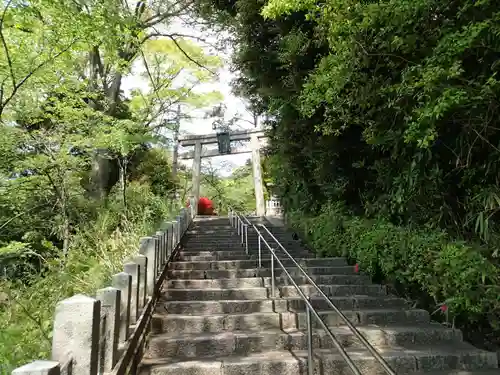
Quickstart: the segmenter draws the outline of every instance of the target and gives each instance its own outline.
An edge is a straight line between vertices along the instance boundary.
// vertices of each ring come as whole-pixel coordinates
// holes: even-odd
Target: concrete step
[[[274,375],[278,374],[289,375],[307,375],[307,351],[298,351],[269,351],[242,356],[231,356],[215,358],[206,358],[200,357],[196,360],[182,361],[167,358],[161,359],[145,359],[142,364],[141,374],[162,375]],[[406,348],[398,347],[380,349],[381,355],[397,373],[402,375],[420,370],[425,373],[438,370],[496,368],[497,364],[496,354],[479,350],[463,344],[458,344],[451,346],[443,347],[439,346]],[[315,374],[353,375],[350,369],[340,354],[329,349],[315,349],[314,354]],[[348,348],[347,352],[363,375],[386,375],[384,371],[367,349]]]
[[[254,251],[248,253],[247,255],[245,251],[219,251],[223,254],[217,254],[217,252],[204,251],[187,253],[183,251],[177,256],[176,261],[195,261],[193,262],[203,261],[236,260],[258,260],[258,252]],[[315,255],[302,251],[300,252],[293,252],[289,254],[295,259],[308,258],[315,258]],[[261,254],[261,260],[271,260],[271,255],[268,251],[263,251]],[[278,253],[277,255],[278,259],[290,259],[289,256],[283,253]]]
[[[327,296],[350,296],[357,295],[380,296],[387,296],[387,290],[385,286],[373,284],[359,285],[353,284],[342,285],[339,284],[335,285],[317,285]],[[298,297],[300,296],[295,286],[279,286],[281,297]],[[318,296],[319,294],[318,290],[313,285],[299,285],[300,288],[306,296]]]
[[[180,359],[216,356],[247,355],[260,352],[279,350],[307,350],[307,332],[295,329],[287,330],[275,330],[256,332],[248,332],[242,331],[200,334],[190,334],[177,336],[165,335],[156,335],[151,340],[145,358],[157,358],[170,357]],[[374,347],[426,345],[440,343],[447,345],[461,342],[462,338],[460,331],[446,328],[439,325],[413,326],[395,326],[388,328],[372,326],[358,327],[359,331],[368,341]],[[365,348],[361,342],[347,326],[332,327],[331,332],[344,348]],[[313,330],[313,348],[336,349],[333,342],[324,329]]]
[[[182,279],[168,280],[165,284],[168,288],[181,289],[196,288],[194,289],[213,288],[227,288],[250,287],[258,286],[259,287],[271,287],[271,277],[248,277],[246,278],[192,279]],[[312,275],[311,278],[316,284],[329,285],[370,285],[371,281],[369,277],[360,275]],[[275,277],[275,285],[280,286],[288,286],[293,285],[287,276],[283,275],[279,277]],[[304,277],[294,277],[293,281],[299,285],[304,285],[309,284],[308,280]]]
[[[183,242],[185,247],[193,250],[204,251],[216,250],[227,251],[236,251],[242,249],[246,247],[239,242],[232,242],[212,241],[208,240],[209,239],[198,242],[191,241],[187,242]],[[291,245],[284,245],[285,249],[290,253],[295,252],[308,252],[312,254],[315,253],[306,247],[299,244],[295,244]],[[257,253],[258,251],[258,243],[249,243],[249,251]],[[268,248],[264,245],[261,246],[262,252],[269,252]],[[277,246],[270,246],[278,250],[280,248]]]
[[[230,287],[226,288],[216,287],[206,287],[198,289],[192,288],[186,288],[166,289],[163,293],[164,298],[171,300],[207,300],[248,299],[258,299],[271,297],[271,287],[266,287],[249,286],[245,287]],[[351,296],[356,295],[379,296],[387,296],[386,286],[370,284],[364,285],[353,285],[317,285],[327,296]],[[275,297],[299,297],[299,294],[295,286],[277,286],[275,290]],[[300,287],[303,293],[307,296],[319,296],[319,291],[311,285],[301,285]]]
[[[371,309],[343,310],[342,312],[354,325],[366,325],[373,324],[380,325],[403,324],[422,324],[430,322],[430,317],[428,311],[417,309],[395,309],[382,307],[380,308]],[[337,326],[345,324],[344,320],[334,311],[329,310],[318,312],[325,324],[330,327]],[[300,329],[307,329],[306,312],[293,313],[296,320],[296,327]],[[317,320],[313,319],[312,325],[316,328],[322,328]]]
[[[237,314],[205,315],[195,316],[170,314],[166,315],[162,314],[157,314],[153,315],[152,324],[152,329],[153,333],[164,333],[173,335],[211,333],[219,333],[227,331],[243,330],[244,331],[258,331],[270,329],[296,328],[295,322],[287,316],[288,320],[282,322],[281,314],[270,312],[262,312],[264,313],[244,314]]]
[[[243,251],[237,254],[235,252],[231,252],[235,254],[229,255],[210,254],[204,255],[186,255],[185,253],[181,253],[176,257],[176,261],[185,261],[192,262],[209,261],[232,260],[250,260],[251,256],[248,255]]]
[[[301,312],[305,311],[305,302],[300,298],[277,298],[279,299],[233,300],[205,301],[168,301],[162,300],[159,304],[157,309],[158,313],[165,312],[172,314],[190,314],[194,315],[215,314],[229,314],[233,313],[247,314],[259,312]],[[330,299],[339,309],[346,310],[358,309],[393,308],[407,309],[408,305],[404,299],[392,297],[345,296],[343,297],[331,297]],[[318,310],[329,310],[330,308],[326,301],[322,298],[311,297],[310,301],[314,308]]]
[[[426,372],[419,371],[410,373],[407,375],[498,375],[500,372],[500,370],[497,368],[493,369],[486,369],[464,370],[441,370]]]
[[[170,269],[168,272],[168,278],[173,279],[206,279],[228,278],[251,277],[271,277],[271,270],[268,268],[256,268],[239,269],[219,270]],[[354,268],[351,266],[338,266],[336,267],[303,267],[305,271],[312,275],[355,275]],[[287,270],[292,277],[302,276],[302,272],[296,267],[287,267]],[[285,272],[280,268],[275,268],[275,277],[286,276]]]
[[[257,268],[257,260],[222,260],[220,261],[204,261],[192,262],[174,261],[169,266],[170,269],[181,270],[187,270],[191,269],[196,270],[221,270],[240,269]],[[317,267],[347,266],[347,261],[343,258],[313,258],[309,259],[305,258],[300,258],[295,260],[300,266]],[[289,259],[283,259],[282,262],[284,266],[294,266],[293,262]],[[271,260],[264,260],[261,265],[265,268],[269,268],[271,265]],[[275,263],[277,269],[279,265]]]
[[[178,334],[218,332],[239,330],[258,331],[264,331],[270,329],[306,329],[306,314],[302,312],[261,312],[249,314],[219,314],[207,315],[155,314],[153,318],[153,333],[159,333]],[[379,325],[400,324],[424,324],[430,322],[428,311],[415,309],[401,309],[379,308],[377,309],[368,309],[344,310],[343,314],[355,325],[365,325],[374,324]],[[319,311],[318,313],[325,323],[330,327],[346,325],[344,321],[336,312],[330,311]],[[313,327],[321,328],[317,321],[313,319]]]
[[[244,248],[241,247],[235,250],[202,250],[192,250],[188,248],[186,248],[180,252],[179,251],[179,255],[188,256],[207,256],[211,255],[221,257],[226,257],[242,255],[247,255],[245,252]]]
[[[222,300],[233,299],[237,300],[254,299],[267,299],[270,295],[269,288],[259,287],[248,287],[246,288],[229,288],[225,289],[219,288],[191,289],[167,289],[162,294],[163,298],[170,300],[182,301],[189,300]]]

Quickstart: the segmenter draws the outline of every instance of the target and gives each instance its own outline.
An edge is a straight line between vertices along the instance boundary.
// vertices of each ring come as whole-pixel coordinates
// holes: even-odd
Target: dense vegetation
[[[75,292],[91,293],[119,268],[141,236],[158,227],[179,205],[170,194],[176,189],[184,200],[190,175],[182,172],[175,181],[170,175],[171,162],[163,149],[168,143],[178,104],[186,109],[208,105],[220,99],[218,93],[196,94],[197,84],[211,80],[221,61],[205,54],[189,37],[169,28],[176,22],[228,29],[235,47],[234,68],[241,73],[235,83],[235,91],[250,100],[254,113],[267,114],[270,143],[265,168],[278,190],[291,223],[322,253],[347,255],[363,269],[434,312],[445,311],[461,328],[474,324],[488,333],[487,343],[494,346],[500,323],[498,248],[500,244],[500,126],[499,121],[500,14],[496,0],[384,0],[378,1],[314,0],[137,0],[135,7],[118,0],[32,0],[6,0],[0,6],[0,258],[0,363],[12,366],[47,356],[54,303]],[[251,171],[246,165],[230,179],[219,179],[211,170],[205,172],[203,193],[220,205],[252,211]],[[123,92],[124,80],[141,61],[144,68],[139,74],[148,81],[148,89]],[[189,16],[197,12],[209,22],[203,23]]]
[[[252,165],[251,159],[248,159],[244,165],[233,170],[230,176],[225,178],[220,176],[219,170],[208,164],[203,176],[201,194],[206,196],[213,200],[219,214],[227,214],[228,208],[247,214],[254,214],[256,209],[256,203]],[[269,196],[268,188],[264,180],[264,200]],[[264,159],[262,163],[264,167]]]
[[[120,270],[125,259],[136,250],[139,237],[151,233],[179,209],[180,202],[173,197],[176,189],[185,198],[186,173],[181,171],[175,180],[171,174],[172,164],[166,148],[171,143],[170,134],[178,119],[176,114],[179,104],[184,118],[190,110],[215,103],[222,98],[218,92],[197,93],[196,86],[212,80],[222,61],[214,55],[209,55],[187,35],[181,35],[169,26],[175,22],[197,23],[191,16],[195,5],[192,1],[138,1],[132,9],[131,3],[112,0],[87,1],[7,0],[0,5],[0,354],[1,373],[10,373],[9,369],[33,359],[49,357],[52,319],[55,303],[75,293],[92,293],[107,282],[110,276]],[[134,74],[137,80],[128,82],[131,91],[123,91],[127,78]]]
[[[236,91],[250,99],[257,111],[269,114],[270,156],[271,173],[293,225],[303,228],[318,249],[330,253],[346,253],[373,275],[402,285],[422,305],[434,311],[444,304],[451,319],[462,325],[475,323],[493,333],[498,328],[500,317],[498,251],[500,231],[500,119],[500,14],[497,0],[393,0],[371,1],[335,0],[237,0],[207,1],[205,10],[214,20],[233,29],[236,46],[234,66],[242,73],[236,82]]]

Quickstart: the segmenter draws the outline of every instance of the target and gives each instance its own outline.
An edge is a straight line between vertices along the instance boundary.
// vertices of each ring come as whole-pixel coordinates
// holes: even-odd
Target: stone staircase
[[[277,264],[275,278],[278,292],[277,298],[270,298],[270,255],[263,245],[263,268],[259,270],[257,262],[257,236],[249,230],[249,254],[247,256],[228,218],[196,218],[188,233],[182,251],[170,266],[162,295],[152,322],[152,336],[140,368],[140,374],[169,375],[285,375],[307,374],[307,344],[305,304]],[[300,263],[320,287],[356,326],[399,375],[413,374],[448,375],[488,375],[499,374],[496,354],[480,350],[462,341],[461,332],[430,321],[427,311],[410,308],[404,300],[388,295],[384,286],[372,284],[367,276],[356,274],[343,258],[317,258],[297,241],[284,228],[272,227],[268,222],[268,227],[287,249]],[[289,271],[333,333],[345,347],[347,352],[364,375],[385,374],[382,368],[345,325],[339,316],[332,311],[288,260],[283,260]],[[324,331],[313,321],[313,342],[316,374],[353,374]]]

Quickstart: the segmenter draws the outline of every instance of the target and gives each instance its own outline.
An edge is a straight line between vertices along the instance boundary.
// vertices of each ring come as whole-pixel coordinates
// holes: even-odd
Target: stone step
[[[301,312],[305,311],[305,302],[300,298],[277,298],[279,299],[235,300],[203,301],[166,301],[162,300],[157,309],[158,312],[166,312],[172,314],[189,314],[193,315],[216,314],[229,314],[233,313],[248,314],[258,312],[286,312],[288,311]],[[346,296],[344,297],[331,297],[330,299],[339,309],[346,310],[358,309],[391,308],[399,308],[403,309],[408,308],[408,304],[404,299],[392,297]],[[314,308],[318,310],[328,310],[331,308],[324,299],[320,297],[312,297],[310,301]]]
[[[163,293],[163,297],[170,300],[199,300],[258,299],[271,297],[271,287],[248,287],[220,288],[216,287],[210,288],[206,287],[202,289],[189,288],[183,289],[166,289]],[[364,285],[353,285],[317,285],[327,296],[352,296],[356,295],[379,296],[387,296],[386,286],[370,284]],[[275,294],[276,297],[299,297],[299,294],[295,286],[282,286],[276,285]],[[311,285],[301,285],[300,287],[303,293],[307,296],[319,296],[319,291]]]
[[[218,314],[208,315],[154,314],[153,319],[153,333],[166,333],[174,335],[193,333],[214,333],[226,331],[244,330],[253,331],[264,331],[270,329],[306,329],[306,314],[302,312],[261,312],[249,314]],[[430,322],[429,314],[426,310],[412,309],[405,309],[376,308],[370,309],[343,310],[343,314],[355,325],[365,325],[374,324],[378,325],[399,324],[425,324]],[[317,312],[329,327],[346,325],[344,321],[336,312],[330,310]],[[313,319],[313,327],[321,328],[317,321]]]
[[[257,260],[237,260],[233,261],[229,260],[223,260],[221,261],[211,261],[189,262],[175,261],[169,264],[169,268],[179,270],[187,270],[191,269],[196,270],[219,270],[240,269],[257,268]],[[300,258],[295,260],[300,266],[317,267],[347,266],[347,261],[343,258],[309,258],[311,259],[304,258]],[[265,268],[269,268],[271,265],[271,260],[264,260],[261,265]],[[293,262],[289,259],[285,259],[281,262],[286,266],[293,265]],[[276,268],[280,268],[278,264],[275,264]]]
[[[179,289],[187,289],[192,288],[196,289],[211,288],[227,288],[250,287],[256,286],[258,287],[271,286],[271,277],[246,277],[248,278],[192,279],[182,279],[168,280],[165,284],[168,288]],[[311,277],[316,284],[331,285],[339,284],[342,285],[366,285],[371,283],[370,277],[358,275],[312,275]],[[279,277],[275,277],[275,285],[280,286],[280,285],[291,286],[291,281],[287,276],[283,275]],[[292,279],[299,285],[309,284],[308,280],[304,277],[296,277]]]
[[[192,250],[188,248],[186,250],[186,248],[179,252],[179,255],[188,256],[209,256],[211,255],[223,257],[227,257],[241,255],[247,255],[244,248],[242,247],[239,248],[235,250]]]
[[[187,253],[183,251],[176,257],[176,261],[188,261],[192,262],[207,261],[232,260],[258,260],[258,252],[253,251],[246,255],[245,251],[219,251],[223,254],[218,254],[215,252],[198,252],[202,255],[190,255],[194,253]],[[303,251],[289,253],[294,259],[309,258],[315,258],[315,255]],[[261,256],[261,260],[271,260],[271,253],[262,251]],[[290,257],[282,252],[277,254],[278,259],[290,259]]]
[[[238,242],[229,243],[221,242],[210,241],[201,241],[197,243],[191,242],[184,242],[184,247],[190,249],[194,251],[213,251],[211,250],[220,251],[237,251],[241,249],[245,250],[245,246]],[[315,253],[306,247],[299,244],[295,244],[291,245],[284,245],[285,249],[290,253],[297,252],[307,252],[313,254]],[[256,242],[255,244],[249,243],[248,247],[250,252],[258,253],[258,245]],[[267,246],[263,245],[261,247],[263,253],[265,252],[269,252]],[[278,246],[270,246],[279,251],[280,251]]]
[[[165,358],[161,359],[145,359],[142,364],[141,374],[162,375],[272,375],[280,374],[287,375],[307,375],[307,351],[298,351],[269,351],[258,353],[253,353],[246,356],[231,356],[215,358],[199,358],[195,360],[183,361]],[[381,355],[397,373],[403,375],[420,370],[425,373],[429,371],[459,369],[492,369],[497,367],[497,361],[496,354],[483,351],[464,344],[458,344],[445,347],[438,346],[405,348],[397,347],[380,349]],[[314,364],[317,374],[353,375],[350,369],[340,354],[330,349],[315,349],[314,354]],[[384,370],[367,349],[348,348],[347,352],[363,375],[386,375]]]
[[[221,300],[234,299],[238,300],[253,299],[267,299],[270,295],[269,288],[259,287],[248,287],[246,288],[235,288],[229,289],[216,288],[194,289],[175,289],[165,290],[162,294],[163,298],[170,300],[177,300],[181,301],[186,300]]]
[[[200,334],[190,334],[177,336],[163,335],[155,335],[150,342],[145,358],[160,358],[169,357],[179,359],[218,356],[245,355],[259,352],[279,350],[307,350],[307,332],[295,329],[287,330],[276,330],[257,332],[248,332],[242,331]],[[358,331],[365,337],[372,346],[377,347],[416,345],[424,345],[441,343],[447,345],[461,342],[462,338],[460,331],[446,328],[441,325],[413,326],[396,326],[385,328],[372,326],[358,327]],[[361,342],[346,325],[329,329],[335,338],[346,348],[365,348]],[[336,349],[333,341],[324,330],[313,330],[313,348]]]
[[[327,296],[350,296],[357,295],[380,296],[387,296],[387,290],[386,286],[374,284],[358,285],[354,284],[340,285],[341,284],[333,285],[317,285]],[[300,296],[295,286],[279,286],[281,297],[298,297]],[[319,292],[313,285],[299,285],[300,288],[306,296],[318,296]]]
[[[252,277],[271,277],[271,270],[268,268],[248,268],[246,269],[214,270],[196,270],[190,269],[186,270],[172,269],[168,269],[168,278],[173,279],[206,279]],[[305,271],[312,275],[355,275],[354,268],[351,266],[339,266],[337,267],[302,267]],[[287,270],[292,277],[302,276],[302,272],[296,267],[287,267]],[[286,276],[285,272],[280,268],[275,268],[275,277]]]
[[[176,257],[176,261],[184,261],[193,262],[208,261],[231,260],[250,260],[251,256],[247,255],[244,251],[238,253],[234,252],[231,252],[235,254],[229,255],[210,254],[204,255],[186,255],[185,253],[181,253]]]
[[[426,372],[419,371],[410,373],[407,375],[498,375],[500,372],[500,370],[497,368],[493,369],[486,369],[464,370],[441,370]]]

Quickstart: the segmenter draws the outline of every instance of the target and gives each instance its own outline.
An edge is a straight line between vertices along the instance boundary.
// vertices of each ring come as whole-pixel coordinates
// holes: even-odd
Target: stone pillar
[[[131,285],[131,290],[130,313],[130,325],[135,325],[138,317],[139,317],[139,296],[140,274],[140,267],[138,264],[131,262],[124,264],[124,272],[130,274],[132,278]]]
[[[72,372],[73,375],[98,375],[100,331],[100,315],[101,303],[99,300],[82,295],[76,295],[58,303],[56,307],[53,332],[52,347],[52,360],[64,363],[68,360],[68,355],[73,359]]]
[[[61,370],[59,362],[55,361],[49,361],[39,360],[23,366],[16,369],[12,372],[12,375],[61,375]]]
[[[153,296],[155,290],[156,278],[155,279],[156,274],[157,264],[158,260],[157,260],[155,244],[155,239],[151,237],[143,237],[140,241],[140,248],[139,253],[147,257],[147,268],[146,272],[147,286],[147,295],[151,297]]]
[[[252,134],[251,137],[252,161],[253,171],[254,186],[256,202],[256,212],[257,216],[265,216],[265,205],[263,189],[262,182],[262,176],[260,156],[260,145],[259,140],[257,134]]]
[[[129,335],[130,317],[132,293],[132,277],[129,273],[122,272],[112,276],[112,286],[120,291],[120,324],[119,345],[122,345],[128,339]]]
[[[104,313],[106,317],[105,327],[105,351],[103,360],[104,360],[103,366],[104,372],[110,372],[118,361],[118,351],[120,328],[120,319],[121,291],[118,289],[109,287],[98,290],[96,295],[97,299],[101,301],[101,309]]]
[[[195,201],[195,208],[197,212],[197,206],[200,196],[200,188],[201,166],[202,143],[199,139],[195,144],[194,157],[193,161],[192,176],[192,188],[193,194]]]

